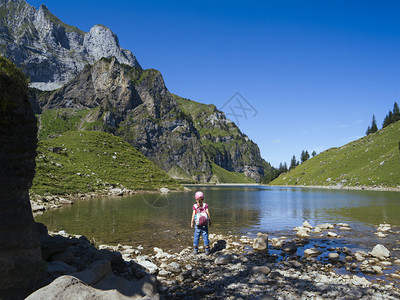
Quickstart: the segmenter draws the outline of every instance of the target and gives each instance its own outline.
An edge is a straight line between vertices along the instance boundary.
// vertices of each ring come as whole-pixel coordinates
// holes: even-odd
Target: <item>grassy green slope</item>
[[[255,181],[245,176],[243,173],[233,172],[228,171],[221,167],[213,163],[211,163],[212,170],[213,176],[210,181],[210,183],[255,183]]]
[[[101,120],[101,116],[100,107],[90,109],[72,109],[68,108],[47,110],[37,116],[39,121],[38,124],[39,129],[38,138],[41,140],[69,131],[88,130],[96,130],[108,132],[109,131],[107,127]]]
[[[206,117],[210,116],[216,112],[216,107],[212,104],[209,105],[201,103],[188,99],[183,98],[176,95],[173,95],[175,99],[181,108],[186,114],[191,116],[193,120],[195,126],[201,135],[205,135],[209,134],[215,136],[237,136],[240,132],[239,128],[233,123],[217,124],[219,125],[212,128],[206,125]]]
[[[118,187],[124,187],[134,190],[154,190],[164,186],[174,189],[180,189],[179,184],[129,144],[121,139],[106,133],[90,131],[68,131],[58,137],[39,141],[38,149],[36,173],[31,191],[41,195],[46,193],[55,194],[69,194],[82,193],[94,191],[101,192],[111,186]],[[54,151],[54,147],[60,147],[63,151]]]
[[[283,174],[269,184],[273,185],[322,185],[365,186],[396,187],[400,185],[400,153],[399,149],[400,135],[400,122],[396,122],[377,132],[345,145],[339,148],[332,148],[308,160],[291,171]]]

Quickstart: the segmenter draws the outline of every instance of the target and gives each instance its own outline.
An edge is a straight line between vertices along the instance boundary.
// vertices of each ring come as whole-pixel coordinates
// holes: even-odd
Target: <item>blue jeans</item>
[[[199,244],[200,234],[203,236],[204,246],[207,247],[209,246],[208,230],[208,226],[199,226],[195,225],[194,234],[194,238],[193,243],[194,247],[198,247]]]

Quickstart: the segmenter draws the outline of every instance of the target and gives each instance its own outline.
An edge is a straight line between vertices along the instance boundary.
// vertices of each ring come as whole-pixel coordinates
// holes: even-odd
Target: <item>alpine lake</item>
[[[379,243],[388,246],[394,256],[400,257],[400,196],[399,192],[367,191],[261,186],[189,186],[191,192],[171,192],[167,194],[153,193],[142,193],[127,197],[102,198],[78,201],[74,204],[35,215],[35,220],[44,224],[53,232],[64,231],[71,234],[80,234],[97,244],[141,246],[150,253],[155,246],[167,251],[177,251],[192,244],[193,229],[189,228],[195,191],[200,190],[205,193],[205,201],[209,206],[212,222],[210,233],[226,235],[244,235],[255,237],[258,232],[267,233],[270,238],[284,236],[295,237],[294,227],[299,226],[306,220],[313,226],[325,223],[348,223],[352,230],[345,232],[338,232],[343,237],[332,239],[322,237],[310,239],[310,243],[317,243],[323,247],[341,247],[346,246],[355,250],[371,251],[374,246]],[[386,238],[379,238],[375,235],[377,225],[384,222],[391,224],[393,233]]]

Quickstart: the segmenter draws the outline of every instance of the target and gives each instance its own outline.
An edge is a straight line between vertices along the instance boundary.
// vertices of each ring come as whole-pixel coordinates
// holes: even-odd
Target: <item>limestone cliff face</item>
[[[0,54],[9,59],[21,67],[30,79],[31,86],[44,90],[53,90],[60,87],[74,77],[87,64],[91,64],[103,57],[116,57],[119,62],[132,66],[141,67],[130,50],[121,49],[117,36],[108,28],[102,25],[95,25],[87,34],[75,27],[65,24],[55,16],[43,4],[38,10],[28,4],[23,0],[0,0]]]
[[[0,298],[7,299],[15,292],[25,291],[33,286],[39,278],[44,269],[41,253],[39,237],[32,215],[29,199],[29,190],[34,176],[37,139],[36,119],[28,102],[26,82],[22,74],[15,70],[11,63],[0,57]]]
[[[95,130],[102,130],[110,132],[123,138],[167,172],[176,165],[195,180],[208,181],[211,177],[211,168],[201,144],[200,137],[190,118],[182,112],[175,100],[166,87],[160,72],[150,69],[144,71],[140,68],[120,64],[115,58],[107,59],[103,58],[92,66],[88,66],[71,81],[60,89],[51,93],[36,97],[37,102],[33,105],[43,110],[62,108],[87,109],[99,108],[91,117],[92,122],[101,122],[103,126],[97,126]]]

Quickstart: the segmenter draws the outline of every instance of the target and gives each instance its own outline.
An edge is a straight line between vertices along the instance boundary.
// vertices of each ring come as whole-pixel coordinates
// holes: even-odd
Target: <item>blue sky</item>
[[[341,0],[223,1],[127,1],[27,0],[28,3],[38,8],[42,2],[64,22],[87,32],[94,24],[103,24],[118,35],[121,46],[132,51],[137,57],[143,68],[154,68],[160,70],[170,91],[183,97],[224,108],[226,114],[231,111],[226,103],[238,91],[242,97],[242,104],[249,108],[246,117],[238,118],[240,129],[259,145],[263,158],[276,167],[281,161],[289,163],[293,154],[299,159],[302,150],[321,152],[331,147],[341,146],[364,135],[374,113],[380,129],[384,118],[400,95],[400,1]],[[238,110],[232,106],[236,115],[243,111]],[[228,115],[234,122],[236,116]]]

